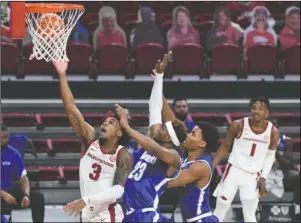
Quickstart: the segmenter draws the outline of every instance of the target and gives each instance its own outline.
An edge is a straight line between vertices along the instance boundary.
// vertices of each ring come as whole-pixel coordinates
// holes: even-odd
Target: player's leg
[[[229,209],[238,189],[238,182],[237,178],[239,178],[239,174],[240,174],[238,169],[229,164],[228,164],[222,177],[221,181],[218,185],[213,195],[217,198],[216,203],[216,207],[214,211],[214,214],[219,220],[221,222],[223,221]]]
[[[257,176],[256,174],[245,174],[242,178],[242,182],[246,182],[239,188],[240,192],[240,197],[242,204],[243,214],[245,223],[246,222],[257,222],[256,217],[256,211],[258,206],[259,200],[259,195]]]
[[[219,220],[215,215],[211,215],[213,216],[206,217],[199,220],[196,222],[207,222],[218,223],[219,221]]]

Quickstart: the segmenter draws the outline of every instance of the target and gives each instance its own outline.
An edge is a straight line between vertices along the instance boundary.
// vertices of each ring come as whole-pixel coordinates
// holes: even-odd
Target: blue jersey
[[[281,133],[280,138],[278,144],[277,150],[280,152],[284,152],[285,150],[286,135],[282,134]]]
[[[211,213],[211,211],[209,203],[210,194],[209,193],[209,185],[211,180],[212,174],[212,162],[211,157],[208,153],[203,156],[199,157],[195,160],[187,162],[187,158],[185,161],[182,165],[182,170],[185,169],[189,169],[190,166],[195,162],[205,162],[210,168],[210,179],[206,186],[202,188],[201,189],[196,187],[195,182],[185,185],[180,194],[180,204],[183,221],[186,222],[186,220],[196,218],[207,213]]]
[[[159,202],[159,198],[164,191],[168,182],[174,178],[166,178],[166,172],[168,165],[160,160],[155,156],[150,154],[145,151],[139,158],[136,163],[125,184],[125,190],[123,198],[124,207],[126,216],[130,214],[137,210],[140,210],[146,208],[152,208],[157,210]],[[179,170],[175,175],[178,176],[180,169],[180,165]]]

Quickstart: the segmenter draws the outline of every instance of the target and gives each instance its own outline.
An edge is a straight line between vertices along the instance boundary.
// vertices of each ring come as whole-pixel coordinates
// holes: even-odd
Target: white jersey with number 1
[[[273,124],[268,121],[267,125],[265,130],[260,133],[255,133],[252,128],[250,124],[250,118],[247,117],[242,120],[242,129],[240,135],[235,138],[233,145],[232,151],[229,158],[229,162],[234,166],[250,173],[257,173],[262,171],[263,166],[266,154],[267,154],[271,141],[271,137],[273,128]]]
[[[259,177],[263,167],[264,161],[270,145],[273,128],[273,124],[268,121],[266,128],[260,133],[255,133],[250,124],[250,118],[247,117],[242,120],[242,126],[240,134],[234,140],[232,151],[228,160],[228,163],[224,172],[222,178],[213,195],[231,203],[238,189],[240,192],[240,197],[241,201],[257,198],[259,197],[258,185],[257,185]]]
[[[123,147],[121,146],[118,147],[115,154],[107,154],[103,151],[101,146],[99,144],[98,139],[91,144],[83,157],[81,158],[80,163],[79,173],[80,177],[80,189],[82,197],[87,196],[92,196],[98,193],[105,191],[109,188],[113,186],[113,182],[117,166],[116,162],[118,153]],[[123,217],[123,213],[121,208],[119,204],[113,203],[107,203],[103,204],[94,204],[86,205],[82,212],[82,222],[118,222],[122,221]]]

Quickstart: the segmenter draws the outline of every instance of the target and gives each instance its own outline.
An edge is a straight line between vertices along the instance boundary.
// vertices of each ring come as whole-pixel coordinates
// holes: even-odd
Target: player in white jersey
[[[67,82],[66,71],[68,66],[67,62],[53,63],[59,76],[61,96],[64,104],[66,113],[75,132],[83,141],[87,149],[83,155],[80,162],[80,183],[81,199],[76,200],[68,204],[64,207],[64,211],[70,215],[77,214],[82,210],[82,222],[121,222],[123,218],[123,213],[121,207],[115,201],[123,196],[124,188],[124,184],[132,168],[132,155],[122,146],[128,144],[130,139],[120,124],[118,115],[114,114],[106,119],[101,126],[97,138],[95,129],[87,123],[75,104],[74,98]]]
[[[229,158],[228,163],[221,180],[213,195],[217,197],[216,208],[214,213],[219,219],[222,222],[238,190],[240,194],[240,198],[242,203],[244,220],[246,222],[256,222],[256,211],[260,197],[266,196],[265,181],[271,169],[275,159],[275,155],[280,135],[278,129],[270,122],[266,120],[269,114],[269,100],[264,97],[258,97],[252,99],[249,104],[251,111],[251,117],[247,117],[233,122],[230,127],[226,138],[218,150],[217,154],[213,162],[215,168],[228,153],[233,143],[232,151]]]

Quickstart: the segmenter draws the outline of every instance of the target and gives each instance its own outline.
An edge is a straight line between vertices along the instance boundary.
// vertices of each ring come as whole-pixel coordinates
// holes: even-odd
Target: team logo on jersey
[[[117,156],[113,155],[109,158],[111,162],[115,162],[116,161],[116,157]]]

